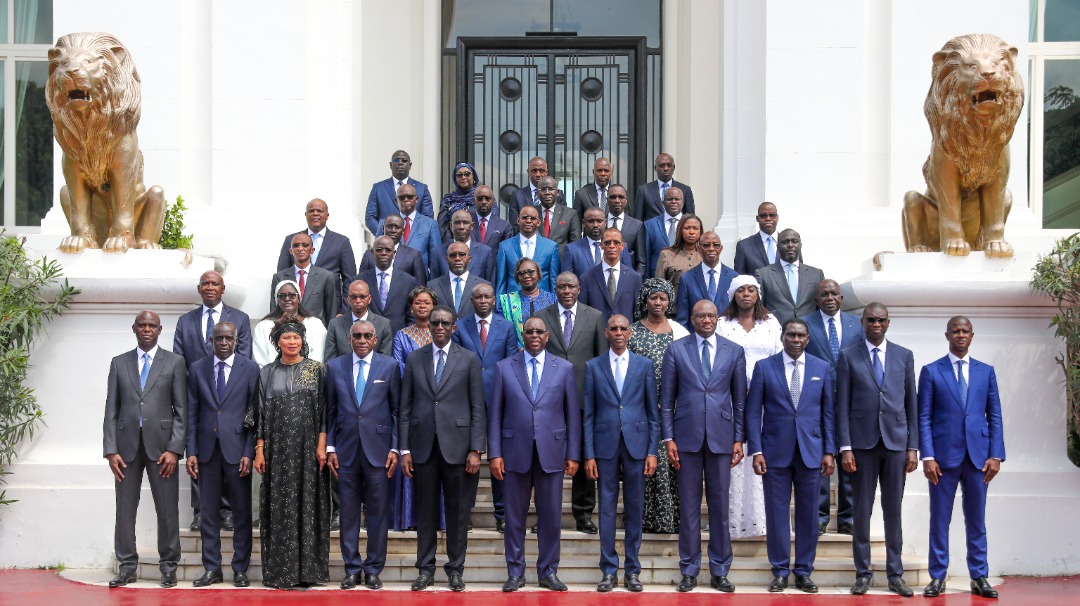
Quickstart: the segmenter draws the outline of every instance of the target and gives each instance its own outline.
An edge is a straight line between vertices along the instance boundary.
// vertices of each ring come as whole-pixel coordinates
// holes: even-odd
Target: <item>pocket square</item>
[[[383,380],[379,380],[377,379],[373,381],[373,384],[377,384],[386,382]]]
[[[820,381],[821,379],[820,377],[814,376],[809,379],[812,381]]]

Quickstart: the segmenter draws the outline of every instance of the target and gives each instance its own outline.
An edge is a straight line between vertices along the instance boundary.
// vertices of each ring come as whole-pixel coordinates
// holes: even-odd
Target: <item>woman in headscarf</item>
[[[509,293],[498,295],[495,310],[499,315],[514,324],[520,347],[524,347],[522,334],[523,324],[528,319],[536,312],[556,303],[557,299],[555,294],[539,288],[539,284],[544,279],[538,264],[532,259],[523,256],[515,265],[515,279],[519,287],[517,291]]]
[[[276,343],[271,342],[270,336],[276,320],[285,315],[296,315],[306,329],[306,341],[310,350],[309,358],[322,363],[327,332],[321,320],[304,308],[300,301],[299,286],[294,280],[283,280],[275,287],[272,311],[254,327],[252,339],[254,360],[262,368],[277,358]]]
[[[686,214],[680,220],[677,225],[674,245],[661,250],[655,269],[655,277],[669,282],[676,293],[678,289],[678,284],[682,274],[691,268],[701,263],[702,258],[697,246],[703,232],[703,224],[700,218],[692,214]]]
[[[473,211],[474,203],[474,193],[477,186],[480,182],[478,173],[472,165],[466,162],[456,164],[452,173],[453,189],[442,197],[438,214],[438,222],[443,241],[453,241],[450,225],[452,214],[459,210]]]
[[[640,319],[631,326],[631,336],[628,347],[633,352],[647,357],[653,362],[658,401],[664,355],[672,342],[689,334],[685,328],[673,320],[675,294],[670,284],[662,279],[647,278],[639,290],[635,313]],[[678,489],[675,471],[668,459],[662,443],[658,449],[656,474],[645,479],[645,504],[643,522],[643,532],[658,533],[677,533],[679,525],[679,512]]]

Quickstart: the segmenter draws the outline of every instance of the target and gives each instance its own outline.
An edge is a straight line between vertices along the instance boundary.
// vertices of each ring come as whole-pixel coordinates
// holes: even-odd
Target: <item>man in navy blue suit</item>
[[[381,236],[376,238],[370,251],[374,260],[374,267],[359,274],[356,278],[367,283],[372,297],[369,309],[390,321],[392,332],[395,333],[411,321],[411,313],[406,302],[408,294],[417,284],[416,279],[396,267],[395,258],[396,254],[393,241],[389,236]]]
[[[540,222],[537,207],[527,206],[522,209],[518,218],[519,235],[504,241],[499,246],[496,263],[496,294],[505,294],[519,289],[514,278],[516,263],[523,257],[529,257],[537,263],[542,275],[538,288],[554,293],[555,278],[560,272],[558,248],[555,242],[538,234]]]
[[[741,275],[753,275],[756,270],[776,262],[777,242],[775,234],[778,222],[778,213],[775,205],[770,202],[763,202],[759,205],[755,219],[759,227],[759,231],[752,235],[737,242],[733,267]]]
[[[221,540],[222,520],[218,510],[223,491],[228,493],[231,502],[233,526],[233,546],[232,567],[235,586],[248,587],[247,571],[252,547],[252,462],[254,458],[254,431],[244,426],[244,417],[258,390],[259,368],[250,358],[234,353],[237,340],[237,331],[232,323],[224,321],[216,324],[212,331],[214,355],[205,357],[192,364],[188,378],[188,397],[187,472],[192,479],[201,479],[201,533],[204,574],[193,581],[194,586],[203,587],[223,582],[221,567]]]
[[[400,391],[400,371],[395,359],[373,352],[378,338],[374,325],[366,321],[357,321],[351,326],[350,339],[353,353],[334,358],[327,363],[327,438],[328,466],[338,480],[340,489],[340,544],[346,575],[339,585],[343,589],[352,589],[362,582],[371,589],[382,588],[380,575],[385,565],[391,494],[391,478],[398,464],[397,439],[397,419]],[[366,513],[367,549],[365,558],[361,560],[359,549],[359,535],[361,505]]]
[[[450,225],[452,240],[441,244],[433,260],[430,276],[432,280],[450,273],[446,257],[448,249],[451,243],[458,242],[465,244],[469,251],[468,272],[488,282],[492,282],[495,278],[495,250],[473,238],[474,222],[471,214],[463,209],[452,214]]]
[[[633,268],[621,260],[624,249],[621,231],[615,228],[609,228],[604,231],[602,246],[603,250],[602,262],[586,271],[581,278],[581,302],[600,311],[605,321],[615,314],[620,314],[628,318],[633,318],[638,294],[643,279]]]
[[[625,548],[624,585],[631,592],[644,590],[639,577],[641,568],[638,556],[642,533],[644,498],[644,476],[652,476],[656,469],[659,426],[654,373],[651,360],[627,350],[630,333],[630,321],[624,316],[615,314],[607,322],[605,333],[610,348],[607,353],[589,361],[586,368],[584,433],[586,474],[593,480],[598,480],[599,494],[601,554],[600,567],[603,575],[596,591],[607,592],[617,587],[618,555],[615,548],[617,507],[620,477],[622,481],[625,527]]]
[[[419,285],[427,285],[429,271],[420,252],[403,244],[404,219],[400,216],[395,214],[384,219],[382,226],[382,235],[390,238],[395,249],[394,262],[395,268],[413,277]],[[372,249],[368,249],[363,256],[357,273],[361,274],[374,268],[376,264]]]
[[[730,469],[743,459],[744,423],[743,409],[746,390],[745,355],[742,346],[715,334],[718,318],[717,307],[705,299],[694,306],[691,318],[695,333],[671,343],[663,360],[661,379],[661,430],[668,458],[677,471],[678,488],[681,516],[679,536],[680,571],[682,575],[676,591],[689,592],[697,586],[697,577],[701,567],[701,527],[700,510],[703,488],[708,507],[710,533],[708,553],[711,587],[723,592],[732,592],[736,589],[727,577],[733,558],[729,529],[729,503]]]
[[[806,349],[807,353],[828,363],[835,393],[837,386],[836,368],[840,353],[844,349],[864,342],[865,338],[859,317],[840,310],[843,299],[839,284],[831,279],[820,280],[817,286],[816,302],[817,310],[801,317],[807,324],[810,334],[810,339]],[[841,469],[835,474],[837,478],[837,533],[853,535],[852,475]],[[821,481],[819,501],[819,534],[825,533],[831,517],[830,481]]]
[[[373,184],[367,202],[365,213],[365,225],[371,234],[376,236],[380,222],[389,216],[400,213],[400,209],[396,203],[397,189],[404,184],[413,185],[419,197],[418,209],[420,213],[430,218],[434,218],[434,210],[431,196],[428,186],[423,183],[409,177],[412,165],[410,155],[402,150],[398,150],[393,153],[389,164],[391,172],[391,177]]]
[[[508,220],[511,224],[516,225],[520,210],[527,206],[539,207],[540,201],[539,183],[542,178],[548,176],[548,166],[546,160],[540,157],[534,157],[529,160],[528,172],[529,184],[513,192],[508,203]],[[557,191],[557,204],[567,205],[563,192]]]
[[[653,277],[660,252],[665,248],[673,245],[677,226],[683,215],[684,202],[683,193],[678,187],[671,187],[665,193],[663,200],[664,212],[644,222],[645,236],[646,277]]]
[[[473,314],[471,299],[471,292],[476,286],[490,283],[469,270],[470,252],[469,247],[463,242],[453,242],[447,252],[445,261],[449,264],[449,273],[429,282],[428,287],[435,292],[437,300],[443,302],[452,308],[458,316]]]
[[[638,273],[644,273],[646,268],[646,234],[644,223],[626,211],[629,202],[626,189],[623,185],[614,184],[609,187],[608,206],[606,217],[606,226],[620,229],[623,235],[627,251],[631,259],[630,263]]]
[[[690,186],[673,179],[675,164],[673,157],[666,153],[660,153],[654,161],[654,169],[657,179],[638,187],[632,212],[635,217],[643,222],[647,222],[651,218],[663,215],[663,201],[667,192],[672,188],[679,188],[684,196],[686,212],[691,214],[695,212],[694,198]]]
[[[712,231],[704,233],[699,241],[698,247],[702,257],[702,262],[683,274],[680,280],[676,297],[676,321],[693,331],[690,321],[690,310],[699,300],[709,300],[721,311],[727,308],[729,302],[727,292],[732,280],[740,274],[719,262],[723,247],[719,235]]]
[[[561,270],[572,272],[580,279],[584,273],[593,267],[600,264],[603,255],[602,242],[605,225],[605,212],[596,207],[591,207],[584,212],[584,236],[566,246],[561,256],[560,263]],[[628,265],[632,264],[630,255],[624,250],[621,256],[621,261]]]
[[[495,250],[503,240],[510,238],[514,235],[514,225],[499,216],[495,203],[495,198],[492,188],[486,185],[479,185],[474,192],[474,210],[472,214],[476,225],[473,232],[473,239],[486,245]]]
[[[562,476],[574,476],[579,465],[578,454],[581,450],[582,424],[574,369],[570,363],[547,353],[545,349],[548,332],[542,319],[533,317],[525,321],[523,332],[524,352],[497,363],[488,418],[489,464],[492,477],[505,481],[506,523],[504,547],[509,577],[501,589],[505,592],[514,592],[524,585],[526,518],[532,492],[538,519],[538,542],[537,573],[541,587],[556,591],[566,591],[567,587],[557,576],[560,554],[560,522],[562,507]]]
[[[782,336],[784,351],[759,361],[754,368],[747,400],[746,416],[748,448],[753,455],[753,467],[756,474],[763,476],[765,499],[768,556],[774,577],[768,588],[769,592],[781,592],[788,587],[788,576],[794,571],[796,588],[808,593],[818,593],[818,588],[811,578],[818,540],[816,509],[820,477],[832,475],[835,463],[835,411],[832,382],[827,362],[805,353],[809,333],[805,320],[791,319],[784,323]],[[794,489],[795,563],[791,567],[791,501]]]
[[[433,257],[437,252],[442,243],[439,226],[435,220],[416,211],[417,197],[416,189],[412,185],[406,184],[398,188],[397,201],[400,211],[400,215],[404,223],[402,232],[401,243],[421,253],[425,267],[429,267]],[[380,231],[377,235],[383,235]]]
[[[998,593],[988,582],[985,506],[988,485],[998,473],[1005,458],[1001,406],[994,367],[969,357],[969,347],[974,335],[971,322],[963,315],[949,319],[945,335],[949,343],[949,354],[922,368],[918,386],[919,414],[919,443],[922,449],[923,471],[929,482],[930,507],[929,572],[932,580],[924,590],[923,596],[935,597],[944,591],[949,562],[949,529],[957,487],[962,486],[967,546],[967,558],[972,592],[987,598],[998,598]]]
[[[340,284],[339,307],[345,305],[348,285],[354,277],[356,269],[355,255],[349,237],[330,230],[325,226],[329,216],[327,203],[317,198],[308,202],[305,208],[305,218],[308,228],[306,232],[312,239],[311,263],[317,267],[328,271],[336,276]],[[291,250],[292,239],[297,233],[287,235],[280,250],[277,266],[279,272],[293,265]]]

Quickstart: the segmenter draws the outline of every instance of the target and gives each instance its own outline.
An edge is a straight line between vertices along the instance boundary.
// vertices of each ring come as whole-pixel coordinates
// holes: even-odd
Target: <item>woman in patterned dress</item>
[[[524,322],[537,312],[556,303],[557,299],[553,293],[540,289],[539,284],[544,278],[538,265],[534,260],[524,257],[515,264],[515,278],[519,287],[518,291],[499,295],[496,304],[496,313],[514,324],[520,347],[524,347],[522,332]]]

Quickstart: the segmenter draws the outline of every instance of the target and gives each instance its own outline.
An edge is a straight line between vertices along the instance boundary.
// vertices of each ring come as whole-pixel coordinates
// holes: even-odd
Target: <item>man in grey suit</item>
[[[760,268],[776,262],[777,243],[775,233],[778,221],[778,213],[775,205],[770,202],[763,202],[759,205],[755,219],[759,227],[758,232],[737,242],[733,268],[741,275],[752,275]]]
[[[560,256],[565,251],[566,245],[580,238],[582,232],[580,218],[576,212],[562,204],[556,203],[556,196],[558,192],[557,183],[553,177],[547,176],[540,179],[538,190],[541,204],[536,208],[540,214],[540,234],[558,244]]]
[[[357,280],[350,283],[347,298],[351,313],[335,317],[329,324],[323,360],[328,361],[336,357],[349,354],[353,351],[350,340],[350,332],[352,324],[358,321],[368,321],[374,326],[378,339],[373,351],[383,355],[392,356],[392,345],[393,333],[389,320],[375,313],[369,309],[372,300],[368,284],[362,280]]]
[[[870,522],[876,488],[880,484],[886,543],[886,569],[889,591],[909,598],[914,594],[904,581],[901,554],[903,544],[901,515],[906,476],[917,468],[918,431],[917,400],[913,355],[911,351],[884,339],[889,323],[888,309],[883,305],[874,301],[865,307],[861,321],[866,340],[842,350],[837,365],[837,415],[838,443],[843,469],[853,475],[854,523],[853,555],[856,568],[856,581],[850,592],[856,595],[866,594],[874,574],[870,567]]]
[[[181,552],[179,537],[177,461],[183,452],[187,414],[187,371],[182,357],[158,347],[161,325],[159,316],[151,311],[141,311],[131,326],[139,344],[136,349],[114,357],[110,365],[103,429],[103,451],[116,481],[115,556],[119,562],[119,573],[108,585],[112,588],[133,583],[137,579],[138,556],[135,527],[144,471],[148,472],[157,518],[159,563],[162,587],[173,587],[177,584],[176,571]]]
[[[600,209],[606,213],[608,209],[609,188],[612,171],[610,160],[604,157],[600,157],[595,160],[593,170],[594,182],[588,184],[575,192],[573,203],[581,222],[584,223],[584,214],[587,209],[595,207]]]
[[[308,311],[319,318],[325,326],[336,316],[340,308],[338,277],[334,274],[311,263],[312,239],[305,231],[293,236],[290,251],[294,264],[274,274],[271,286],[271,310],[276,309],[274,295],[277,284],[283,280],[295,280],[300,286],[301,305]]]
[[[755,274],[761,287],[761,295],[765,305],[782,325],[791,319],[799,318],[813,311],[816,307],[816,298],[818,284],[825,278],[822,270],[802,263],[801,258],[802,243],[800,234],[792,229],[785,229],[779,235],[779,259],[776,263],[758,269]]]
[[[443,302],[455,310],[455,314],[459,317],[472,315],[474,311],[471,301],[471,291],[479,284],[491,284],[469,270],[471,255],[469,246],[462,242],[454,242],[447,248],[446,257],[449,273],[433,280],[427,284],[435,293],[438,301]]]

